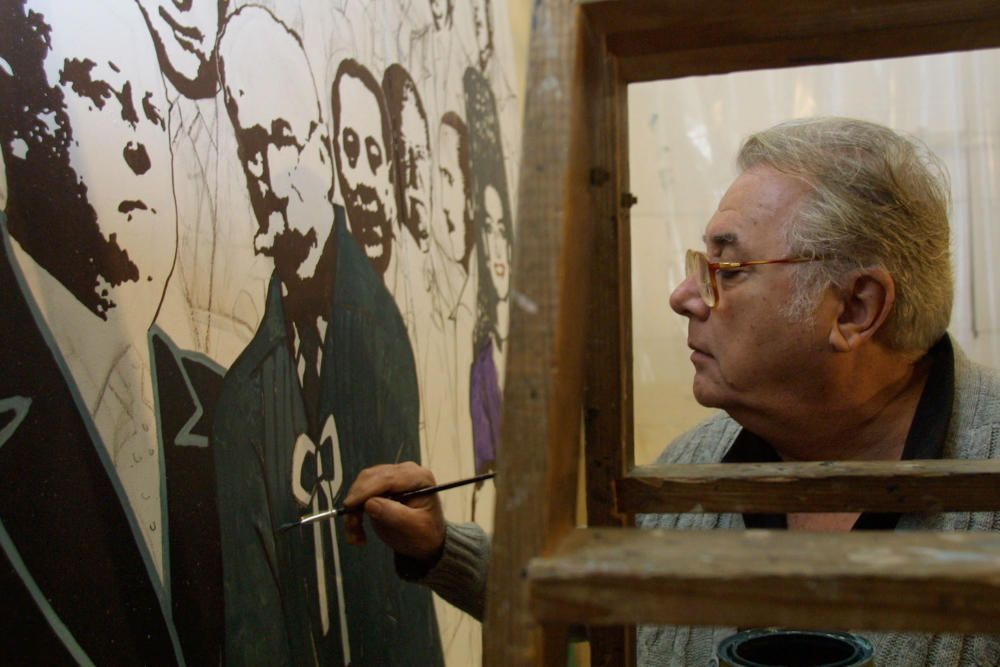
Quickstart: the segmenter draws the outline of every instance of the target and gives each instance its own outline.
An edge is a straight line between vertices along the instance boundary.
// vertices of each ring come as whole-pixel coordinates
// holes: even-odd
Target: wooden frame
[[[654,79],[899,56],[1000,46],[1000,4],[969,0],[802,0],[778,5],[760,0],[537,0],[534,13],[526,100],[502,448],[498,463],[495,533],[484,636],[486,665],[565,664],[567,631],[570,623],[692,622],[735,625],[762,621],[757,603],[766,602],[775,622],[809,616],[822,627],[899,627],[961,631],[982,630],[968,613],[936,613],[909,596],[890,609],[836,591],[850,591],[863,574],[893,596],[918,582],[987,618],[1000,618],[1000,606],[982,598],[1000,599],[1000,558],[991,542],[964,535],[959,546],[933,533],[889,542],[890,535],[836,536],[840,556],[797,569],[780,556],[808,548],[811,535],[789,534],[766,540],[777,545],[769,567],[751,571],[722,556],[729,551],[749,561],[759,546],[741,533],[683,537],[718,566],[701,572],[677,567],[676,558],[654,535],[626,528],[634,511],[700,506],[701,511],[816,511],[831,506],[813,502],[814,488],[825,488],[825,497],[856,509],[928,510],[1000,508],[997,465],[981,472],[949,461],[883,468],[854,464],[818,470],[790,467],[752,470],[742,466],[633,471],[628,226],[627,84]],[[592,633],[593,665],[632,664],[630,631],[610,627]],[[844,554],[867,549],[906,550],[906,565],[894,574],[843,567]],[[595,528],[574,528],[581,424],[586,443],[588,523]],[[788,592],[780,599],[725,594],[726,577],[744,577]],[[974,567],[935,569],[931,552],[946,545],[973,555]],[[917,485],[922,496],[894,492],[893,484]],[[957,474],[976,488],[952,484]]]

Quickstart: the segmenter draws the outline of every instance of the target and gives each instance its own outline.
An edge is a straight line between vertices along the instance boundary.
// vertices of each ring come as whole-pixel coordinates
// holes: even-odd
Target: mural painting
[[[0,382],[0,580],[5,596],[0,653],[33,663],[382,665],[468,663],[479,660],[478,624],[396,576],[392,553],[379,544],[349,548],[334,521],[280,532],[289,520],[337,505],[361,468],[406,460],[422,462],[443,482],[492,468],[498,446],[513,233],[511,191],[520,136],[510,49],[505,5],[491,1],[285,2],[102,0],[88,3],[0,0],[0,303],[3,359]],[[488,497],[470,489],[444,498],[449,516],[490,522]]]

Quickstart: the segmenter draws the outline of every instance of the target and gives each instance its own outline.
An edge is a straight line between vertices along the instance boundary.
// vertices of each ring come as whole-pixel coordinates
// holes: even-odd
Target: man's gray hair
[[[953,297],[953,285],[949,239],[949,180],[943,163],[920,141],[873,123],[845,118],[817,118],[786,122],[753,135],[744,141],[737,160],[743,172],[761,164],[804,181],[812,188],[786,231],[789,249],[793,256],[821,257],[825,260],[798,265],[802,276],[788,314],[799,318],[812,310],[821,291],[831,285],[840,287],[853,271],[880,266],[894,278],[897,300],[879,336],[886,345],[900,352],[922,354],[944,334],[949,323]]]

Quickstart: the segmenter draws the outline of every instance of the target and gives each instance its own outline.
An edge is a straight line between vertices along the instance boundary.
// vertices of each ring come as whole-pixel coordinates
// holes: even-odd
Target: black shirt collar
[[[936,459],[942,456],[953,404],[955,385],[954,354],[949,336],[945,335],[927,352],[931,362],[931,368],[901,455],[903,460]],[[722,460],[723,463],[780,462],[781,458],[769,442],[744,428],[737,437]],[[864,512],[852,528],[856,530],[883,529],[894,529],[901,515],[897,513]],[[745,514],[743,518],[747,528],[787,529],[787,522],[785,514]]]

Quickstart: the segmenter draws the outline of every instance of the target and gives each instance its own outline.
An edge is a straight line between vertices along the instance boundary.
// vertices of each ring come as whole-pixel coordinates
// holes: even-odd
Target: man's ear
[[[837,352],[848,352],[857,348],[866,341],[871,340],[884,324],[890,313],[895,301],[895,284],[890,274],[880,267],[861,270],[851,276],[845,286],[836,290],[839,300],[837,317],[833,322],[830,334],[830,343]]]

